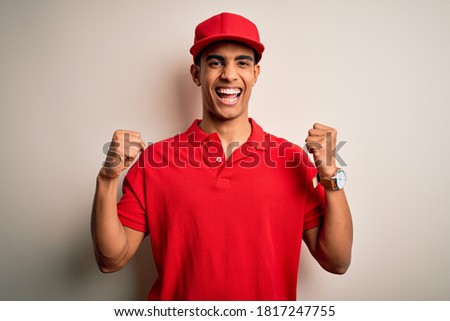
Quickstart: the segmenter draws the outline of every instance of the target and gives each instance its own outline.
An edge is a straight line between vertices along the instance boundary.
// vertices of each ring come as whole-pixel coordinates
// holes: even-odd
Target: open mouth
[[[243,91],[239,88],[216,88],[216,93],[219,98],[223,104],[227,105],[231,105],[235,104],[238,100],[242,92]]]

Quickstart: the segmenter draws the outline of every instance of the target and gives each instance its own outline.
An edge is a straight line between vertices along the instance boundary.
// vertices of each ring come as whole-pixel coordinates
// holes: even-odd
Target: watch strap
[[[320,177],[319,172],[316,177],[317,177],[317,180],[325,189],[336,190],[338,189],[336,183],[335,178],[324,178]]]

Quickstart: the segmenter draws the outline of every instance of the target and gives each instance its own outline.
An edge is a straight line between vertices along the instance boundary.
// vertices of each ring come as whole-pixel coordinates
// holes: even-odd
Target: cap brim
[[[223,41],[234,41],[242,43],[252,48],[258,53],[258,57],[256,57],[256,63],[258,63],[261,58],[265,48],[263,44],[247,38],[237,35],[235,36],[227,34],[228,35],[216,35],[209,37],[203,39],[199,41],[190,48],[190,52],[194,58],[205,48],[210,45],[216,42]]]

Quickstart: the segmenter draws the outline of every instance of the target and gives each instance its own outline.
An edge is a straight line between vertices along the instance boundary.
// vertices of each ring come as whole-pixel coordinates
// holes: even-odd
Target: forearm
[[[345,273],[349,266],[351,261],[351,256],[353,236],[353,230],[351,214],[344,190],[340,190],[336,191],[326,190],[325,194],[326,206],[323,224],[319,236],[317,246],[317,251],[316,255],[318,260],[324,268],[331,272],[340,274]]]
[[[111,179],[102,177],[100,174],[97,179],[96,189],[93,206],[91,222],[91,228],[95,251],[97,262],[100,268],[104,272],[110,272],[119,269],[126,257],[128,244],[126,232],[117,215],[117,200],[118,178]]]

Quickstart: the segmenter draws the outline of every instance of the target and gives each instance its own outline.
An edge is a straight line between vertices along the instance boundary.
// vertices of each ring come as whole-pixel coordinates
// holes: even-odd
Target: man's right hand
[[[99,175],[105,178],[112,179],[119,177],[120,173],[131,165],[133,161],[139,154],[142,151],[146,148],[146,144],[141,138],[141,134],[138,132],[126,130],[115,130],[105,161]]]

